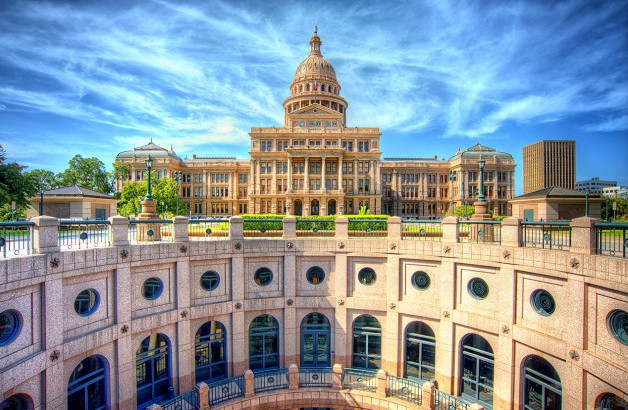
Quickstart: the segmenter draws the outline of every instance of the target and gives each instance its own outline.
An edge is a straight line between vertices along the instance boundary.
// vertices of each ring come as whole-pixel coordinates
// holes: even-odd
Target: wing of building
[[[451,211],[452,207],[474,202],[478,192],[478,162],[481,156],[485,161],[485,193],[494,214],[508,215],[507,201],[514,196],[514,161],[511,155],[480,144],[458,152],[448,160],[435,158],[381,158],[380,143],[381,133],[378,128],[348,127],[346,121],[348,103],[341,95],[341,87],[332,64],[322,56],[320,36],[315,32],[310,40],[310,53],[298,66],[290,86],[290,95],[284,101],[284,127],[256,127],[251,129],[250,159],[197,157],[182,159],[173,152],[151,143],[117,155],[116,161],[131,163],[131,172],[128,179],[115,181],[119,191],[125,182],[141,180],[146,169],[144,160],[150,153],[158,178],[171,176],[181,170],[180,196],[189,207],[191,215],[225,216],[243,213],[309,215],[354,214],[364,206],[374,213],[386,213],[403,217],[438,218]],[[416,150],[422,148],[417,140]]]

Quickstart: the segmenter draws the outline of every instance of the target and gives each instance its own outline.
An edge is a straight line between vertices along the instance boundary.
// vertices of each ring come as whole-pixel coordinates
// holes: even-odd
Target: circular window
[[[163,290],[163,282],[159,278],[151,277],[145,281],[142,285],[141,292],[144,297],[149,300],[153,300],[159,297]]]
[[[472,278],[468,283],[468,291],[471,296],[477,299],[485,299],[489,292],[489,288],[487,284],[483,279],[479,278]]]
[[[271,283],[273,279],[273,275],[272,271],[268,268],[261,268],[256,271],[254,275],[254,279],[257,284],[261,286],[265,286]]]
[[[364,268],[359,271],[358,275],[358,279],[361,284],[369,286],[369,285],[373,285],[376,281],[376,276],[377,276],[374,270],[370,268]]]
[[[306,277],[309,283],[316,285],[317,285],[323,282],[325,278],[325,273],[322,268],[318,267],[315,266],[308,269],[307,274],[306,272]]]
[[[628,312],[621,310],[614,310],[609,314],[608,319],[608,325],[612,334],[619,342],[623,344],[628,345]]]
[[[4,310],[0,315],[0,346],[5,346],[11,343],[18,335],[21,329],[21,315],[17,311],[13,310]]]
[[[88,316],[95,312],[99,305],[99,294],[96,290],[92,289],[87,289],[80,292],[77,296],[74,303],[74,308],[77,314],[81,316]]]
[[[430,284],[430,279],[429,275],[425,272],[421,271],[418,271],[413,274],[411,279],[413,287],[414,287],[419,290],[425,290],[429,288]]]
[[[213,290],[217,288],[220,282],[220,278],[217,272],[213,271],[206,271],[201,277],[200,282],[201,286],[204,290],[209,291]]]
[[[549,292],[542,289],[534,291],[531,295],[531,301],[532,305],[540,315],[545,316],[549,316],[553,314],[555,310],[556,306],[555,302],[552,296]]]

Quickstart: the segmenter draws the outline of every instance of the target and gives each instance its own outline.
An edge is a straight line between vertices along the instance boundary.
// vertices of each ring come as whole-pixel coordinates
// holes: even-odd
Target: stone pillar
[[[327,157],[323,156],[321,162],[321,190],[322,192],[326,192],[326,172],[325,168],[326,164],[326,158]]]
[[[296,232],[296,225],[297,221],[296,217],[290,216],[283,218],[283,238],[286,239],[293,239],[297,237]]]
[[[198,410],[210,410],[209,397],[209,387],[205,382],[201,382],[196,385],[196,389],[199,400],[198,403]]]
[[[299,377],[299,370],[297,365],[292,363],[289,367],[289,390],[297,390],[299,387],[298,381]]]
[[[386,397],[387,377],[387,373],[385,370],[381,369],[377,372],[377,395],[382,397]]]
[[[271,176],[271,186],[270,193],[274,195],[277,193],[277,161],[273,160],[274,161],[271,161],[273,170]]]
[[[305,164],[304,173],[304,191],[305,193],[309,193],[309,157],[305,157],[304,160]],[[305,199],[304,202],[303,206],[305,209]]]
[[[347,240],[348,238],[348,223],[349,221],[347,217],[341,216],[336,218],[335,219],[335,239],[338,240]]]
[[[287,189],[287,193],[291,193],[292,191],[292,179],[293,175],[292,164],[292,159],[289,155],[288,158],[288,166],[287,185],[288,183]]]
[[[187,217],[181,216],[175,216],[173,219],[173,236],[174,234],[173,241],[176,242],[189,242],[188,231],[189,221]]]
[[[599,220],[589,217],[582,217],[571,220],[571,226],[572,230],[571,237],[571,252],[590,255],[595,254],[596,248],[596,232],[594,224]]]
[[[333,365],[332,372],[332,388],[336,390],[342,390],[343,386],[342,385],[342,381],[343,369],[341,364],[337,363]]]
[[[358,171],[358,161],[354,159],[354,171],[353,176],[354,176],[353,180],[354,186],[353,195],[357,195],[359,194],[358,189],[358,180],[359,176]],[[354,209],[355,207],[355,206],[359,206],[358,204],[354,203]]]
[[[454,216],[450,216],[443,219],[442,223],[443,231],[443,235],[442,242],[458,242],[459,235],[458,224],[458,218]]]
[[[422,408],[433,409],[435,408],[435,385],[432,381],[427,381],[422,384]]]
[[[481,405],[477,403],[475,403],[470,406],[469,405],[469,410],[484,410],[484,407]]]
[[[110,224],[109,229],[111,246],[120,246],[129,245],[128,233],[129,223],[128,218],[120,216],[115,216],[108,218]]]
[[[34,252],[38,254],[51,253],[59,252],[60,250],[58,236],[59,220],[56,218],[44,215],[30,219],[35,223],[34,234]]]
[[[244,222],[243,218],[237,216],[229,217],[229,239],[236,240],[244,238],[243,233],[243,222]]]
[[[152,404],[145,409],[147,410],[162,410],[162,407],[158,404],[154,403],[156,404]]]
[[[255,395],[254,386],[254,374],[252,370],[248,369],[244,372],[245,386],[245,398],[249,398],[254,396]]]
[[[343,173],[342,166],[343,164],[342,157],[341,155],[338,159],[338,168],[339,166],[338,175],[338,186],[339,192],[344,192],[343,185]],[[340,204],[336,205],[339,206],[339,205]]]
[[[400,217],[389,217],[387,221],[388,239],[391,240],[402,240],[402,222]]]
[[[501,235],[501,243],[503,246],[518,247],[521,245],[521,223],[519,219],[515,217],[509,217],[502,220]]]

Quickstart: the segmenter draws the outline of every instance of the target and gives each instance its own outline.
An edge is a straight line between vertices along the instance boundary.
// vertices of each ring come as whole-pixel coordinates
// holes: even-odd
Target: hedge
[[[244,230],[259,230],[263,228],[267,231],[274,230],[283,230],[283,224],[282,219],[287,215],[275,214],[244,214],[238,215],[244,219]],[[387,220],[390,215],[344,215],[349,221],[349,230],[362,231],[369,229],[373,231],[383,231],[387,230]],[[302,230],[333,231],[335,228],[335,220],[338,215],[324,216],[315,216],[297,217],[296,230]]]

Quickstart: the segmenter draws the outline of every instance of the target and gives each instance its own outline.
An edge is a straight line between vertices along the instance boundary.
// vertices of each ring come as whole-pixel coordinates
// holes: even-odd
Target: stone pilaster
[[[442,225],[443,229],[443,233],[442,242],[458,242],[459,235],[458,226],[458,218],[453,216],[443,218]]]
[[[422,390],[422,408],[435,409],[435,392],[436,388],[434,382],[428,381],[423,383],[421,388]]]
[[[298,381],[299,377],[299,370],[297,365],[295,364],[291,364],[288,369],[289,375],[289,390],[297,390],[299,387]]]
[[[595,253],[596,243],[596,235],[594,223],[599,220],[589,217],[582,217],[571,220],[571,226],[572,230],[571,237],[571,252],[590,255]]]
[[[198,407],[199,410],[210,410],[209,397],[209,387],[205,382],[201,382],[196,385],[196,390],[199,398]]]
[[[60,250],[58,242],[58,235],[59,221],[57,218],[46,216],[45,215],[30,219],[35,223],[34,236],[34,247],[35,253],[52,253],[59,252]]]
[[[244,238],[243,233],[243,222],[244,222],[243,218],[237,216],[229,217],[229,238],[233,240],[239,240]]]
[[[249,398],[254,396],[255,395],[254,386],[254,374],[252,370],[248,369],[244,372],[245,386],[245,398]]]
[[[504,246],[519,247],[521,242],[521,223],[519,219],[515,217],[509,217],[502,220],[501,237],[501,244]]]
[[[332,372],[332,388],[337,390],[341,390],[343,387],[342,385],[342,381],[343,369],[341,364],[337,363],[333,365]]]
[[[173,219],[173,224],[174,242],[188,242],[189,240],[188,231],[189,221],[187,217],[181,216],[175,216]]]
[[[110,240],[112,246],[122,246],[129,245],[128,233],[129,229],[129,222],[128,218],[120,216],[114,216],[107,219],[110,221]]]
[[[296,232],[296,225],[297,221],[296,217],[290,216],[283,218],[283,238],[286,239],[293,239],[297,237]]]
[[[400,217],[393,216],[395,217],[389,217],[387,222],[388,238],[390,240],[402,240],[402,222]]]
[[[348,240],[348,223],[349,221],[347,217],[340,216],[342,217],[339,217],[335,218],[335,239],[338,240]]]
[[[387,377],[388,375],[386,371],[382,369],[380,369],[377,373],[377,395],[382,397],[386,397]]]

